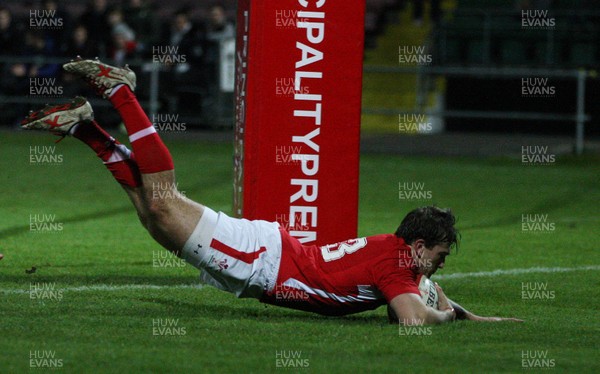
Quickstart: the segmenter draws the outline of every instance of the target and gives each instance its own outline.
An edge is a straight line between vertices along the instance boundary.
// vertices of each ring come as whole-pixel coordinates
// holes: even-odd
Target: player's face
[[[445,265],[445,259],[450,253],[450,249],[448,244],[438,244],[430,248],[424,246],[424,241],[418,240],[414,244],[414,249],[418,258],[417,263],[419,268],[419,272],[429,277],[435,273],[439,269],[443,269]]]
[[[430,252],[432,256],[431,259],[431,272],[426,276],[430,277],[439,269],[444,269],[446,257],[450,254],[450,249],[448,244],[438,244],[431,249]]]

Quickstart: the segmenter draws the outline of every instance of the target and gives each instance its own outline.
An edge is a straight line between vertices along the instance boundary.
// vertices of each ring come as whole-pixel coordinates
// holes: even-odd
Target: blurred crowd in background
[[[28,95],[31,85],[29,78],[48,78],[73,79],[63,75],[59,61],[75,58],[78,54],[84,58],[98,57],[120,66],[128,62],[139,60],[149,61],[159,59],[161,63],[161,98],[168,97],[169,90],[175,96],[178,83],[185,83],[186,87],[194,86],[198,96],[217,85],[220,44],[223,40],[233,40],[235,32],[232,9],[226,9],[221,3],[202,4],[202,13],[198,13],[197,7],[174,1],[166,15],[163,3],[146,0],[124,0],[118,3],[105,0],[92,0],[88,2],[63,2],[56,0],[44,0],[40,2],[18,2],[0,3],[0,95]],[[64,96],[84,93],[81,88],[74,88],[64,87]],[[12,61],[15,57],[26,58],[32,62]],[[131,66],[138,74],[144,66]]]

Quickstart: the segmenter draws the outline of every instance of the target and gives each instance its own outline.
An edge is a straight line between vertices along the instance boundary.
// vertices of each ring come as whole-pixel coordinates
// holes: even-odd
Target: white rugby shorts
[[[182,253],[182,258],[195,267],[201,270],[200,278],[202,282],[235,294],[239,297],[251,297],[258,298],[266,291],[270,291],[275,287],[281,258],[282,242],[278,223],[259,220],[252,220],[232,218],[221,212],[217,213],[206,206],[202,217],[184,247]]]

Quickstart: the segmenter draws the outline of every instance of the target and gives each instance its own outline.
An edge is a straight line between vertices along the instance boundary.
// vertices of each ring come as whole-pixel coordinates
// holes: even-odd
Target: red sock
[[[133,92],[125,84],[115,91],[110,98],[110,101],[120,114],[123,120],[128,133],[129,139],[137,158],[139,169],[142,174],[149,174],[174,169],[172,158],[167,148],[160,138],[151,122],[148,118],[139,104]]]
[[[96,121],[90,122],[83,122],[78,125],[73,134],[74,137],[82,141],[95,151],[98,157],[101,158],[107,168],[113,176],[120,184],[132,187],[137,187],[141,186],[141,176],[137,165],[134,159],[134,154],[100,127]]]

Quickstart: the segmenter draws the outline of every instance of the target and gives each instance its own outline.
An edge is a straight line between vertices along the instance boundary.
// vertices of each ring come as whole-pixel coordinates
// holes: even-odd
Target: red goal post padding
[[[236,57],[236,119],[234,197],[235,214],[244,218],[277,221],[302,242],[309,244],[326,244],[355,237],[357,233],[359,149],[365,1],[303,0],[238,0],[238,11]]]

